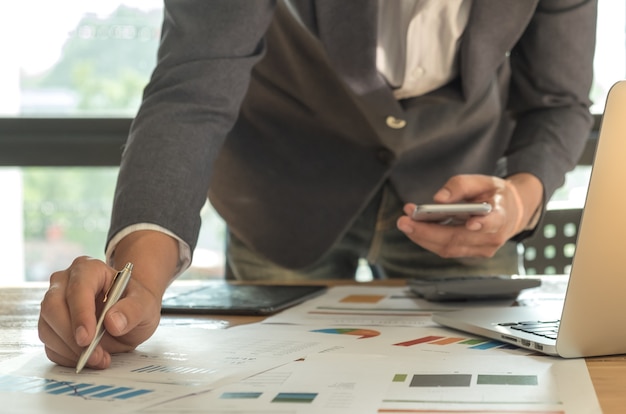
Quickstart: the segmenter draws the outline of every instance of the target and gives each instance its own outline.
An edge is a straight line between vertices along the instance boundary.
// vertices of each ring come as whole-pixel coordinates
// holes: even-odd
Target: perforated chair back
[[[524,252],[523,256],[524,270],[527,275],[542,274],[569,274],[575,249],[577,235],[582,212],[582,209],[560,209],[558,210],[547,210],[540,224],[541,228],[537,229],[534,235],[523,242]]]

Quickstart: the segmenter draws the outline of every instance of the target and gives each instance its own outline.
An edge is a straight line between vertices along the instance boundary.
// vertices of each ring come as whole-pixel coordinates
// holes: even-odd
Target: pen
[[[105,294],[103,301],[104,305],[96,326],[96,334],[90,344],[82,353],[78,361],[76,368],[76,373],[80,373],[83,368],[102,338],[105,332],[104,323],[104,317],[107,312],[121,297],[130,279],[133,267],[133,264],[129,262],[121,271],[117,272],[110,287]]]

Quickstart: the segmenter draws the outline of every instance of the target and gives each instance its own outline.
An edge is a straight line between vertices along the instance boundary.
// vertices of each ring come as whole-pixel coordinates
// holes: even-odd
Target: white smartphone
[[[420,221],[435,222],[448,225],[453,224],[463,224],[469,217],[477,215],[485,215],[491,212],[492,208],[491,204],[484,202],[480,203],[462,203],[440,204],[423,204],[417,205],[412,214],[411,218],[416,221]]]

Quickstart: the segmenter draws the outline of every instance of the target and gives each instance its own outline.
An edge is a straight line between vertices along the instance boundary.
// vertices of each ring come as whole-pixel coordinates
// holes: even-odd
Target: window
[[[52,272],[67,267],[73,258],[84,254],[103,259],[103,247],[108,227],[120,149],[133,116],[139,105],[142,91],[155,64],[162,19],[162,0],[99,0],[95,2],[24,0],[13,4],[10,12],[0,19],[0,36],[5,57],[0,68],[0,120],[3,126],[0,144],[11,151],[0,151],[0,178],[4,204],[0,218],[0,250],[5,261],[4,283],[47,280]],[[222,274],[224,225],[208,204],[203,211],[203,230],[188,277],[198,277]]]
[[[594,65],[594,81],[591,93],[592,105],[591,111],[599,117],[604,109],[604,104],[610,87],[616,82],[626,78],[626,2],[599,1],[598,10],[597,38]],[[585,161],[566,176],[566,183],[554,194],[547,208],[583,208],[590,175],[593,150],[593,145],[590,149],[585,156]]]
[[[592,112],[596,114],[601,114],[604,108],[604,104],[609,89],[615,82],[626,78],[626,2],[617,2],[600,0],[598,7],[597,37],[594,67],[595,77],[591,97],[593,101]]]
[[[156,50],[159,40],[162,15],[161,2],[153,0],[101,0],[90,2],[67,0],[48,2],[41,0],[22,0],[12,5],[11,12],[5,14],[0,30],[5,54],[0,72],[0,89],[7,92],[0,103],[0,115],[7,116],[86,117],[131,117],[137,109],[143,88],[156,61]]]
[[[66,267],[76,255],[86,254],[102,258],[120,149],[130,122],[138,107],[142,90],[155,63],[162,16],[162,0],[99,0],[88,2],[73,0],[20,0],[11,4],[11,12],[0,15],[0,46],[4,60],[0,68],[0,190],[4,196],[0,217],[0,248],[4,267],[2,284],[24,280],[47,280],[51,272]],[[593,113],[601,114],[608,89],[616,81],[626,77],[626,2],[601,1],[599,7],[598,39],[595,66],[595,79],[591,96],[594,102]],[[203,212],[203,224],[193,267],[184,277],[207,277],[222,274],[224,225],[208,204]],[[581,207],[584,200],[590,167],[578,167],[567,176],[566,184],[554,196],[550,205]]]

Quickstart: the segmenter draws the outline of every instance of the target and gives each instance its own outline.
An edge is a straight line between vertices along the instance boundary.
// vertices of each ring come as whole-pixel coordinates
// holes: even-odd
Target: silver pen
[[[117,272],[111,285],[105,294],[103,301],[104,305],[96,326],[96,334],[90,344],[82,353],[78,361],[76,368],[76,373],[80,373],[102,338],[105,332],[104,319],[106,313],[121,297],[130,279],[133,267],[133,264],[129,262],[121,271]]]

